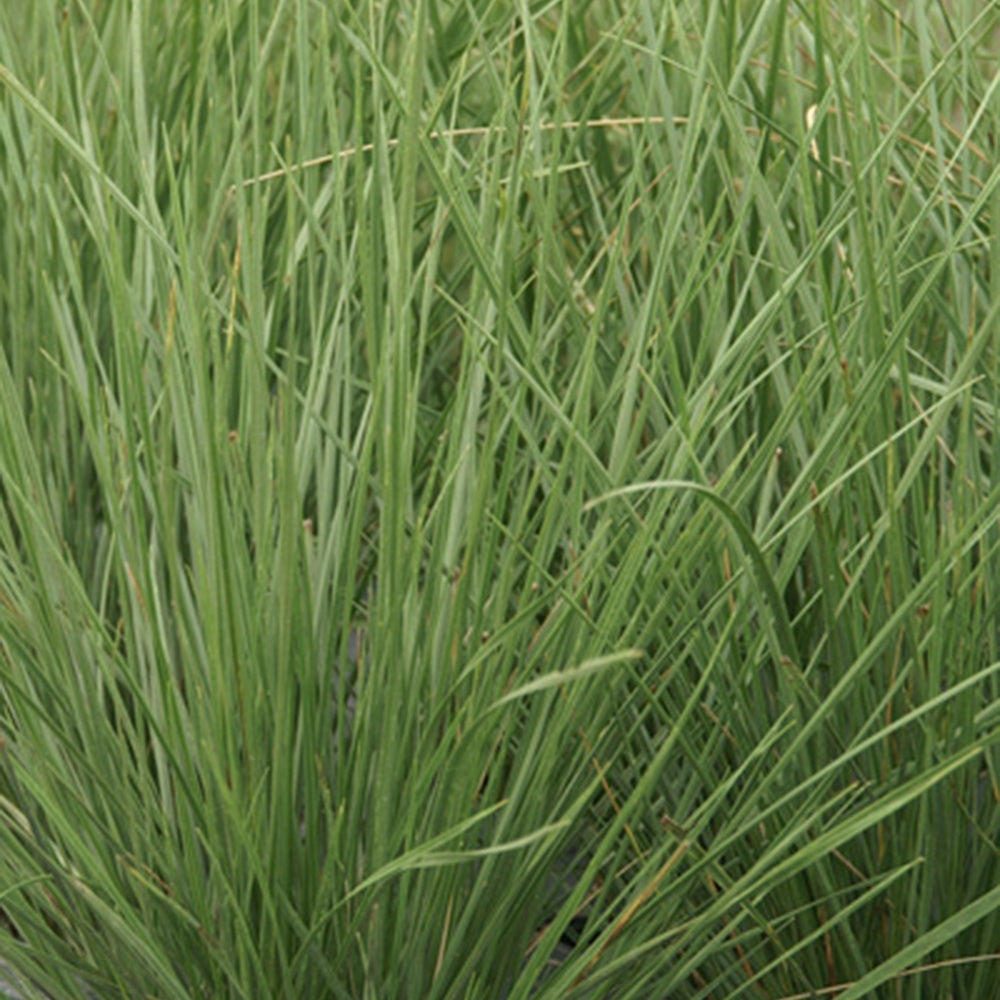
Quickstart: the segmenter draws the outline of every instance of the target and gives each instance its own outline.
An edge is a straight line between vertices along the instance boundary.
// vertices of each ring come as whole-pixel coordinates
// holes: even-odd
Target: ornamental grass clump
[[[303,0],[69,3],[0,5],[0,982],[28,997],[105,999],[594,998],[990,997],[1000,972],[1000,598],[1000,441],[1000,169],[997,165],[1000,10],[988,1],[880,6],[735,2],[308,3]]]

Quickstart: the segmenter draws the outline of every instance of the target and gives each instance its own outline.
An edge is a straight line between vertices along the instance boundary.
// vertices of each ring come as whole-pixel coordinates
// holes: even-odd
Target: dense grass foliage
[[[0,6],[0,954],[23,993],[54,998],[594,998],[989,997],[1000,975],[1000,483],[999,7],[992,2],[846,3],[709,0],[595,2],[70,0]]]

